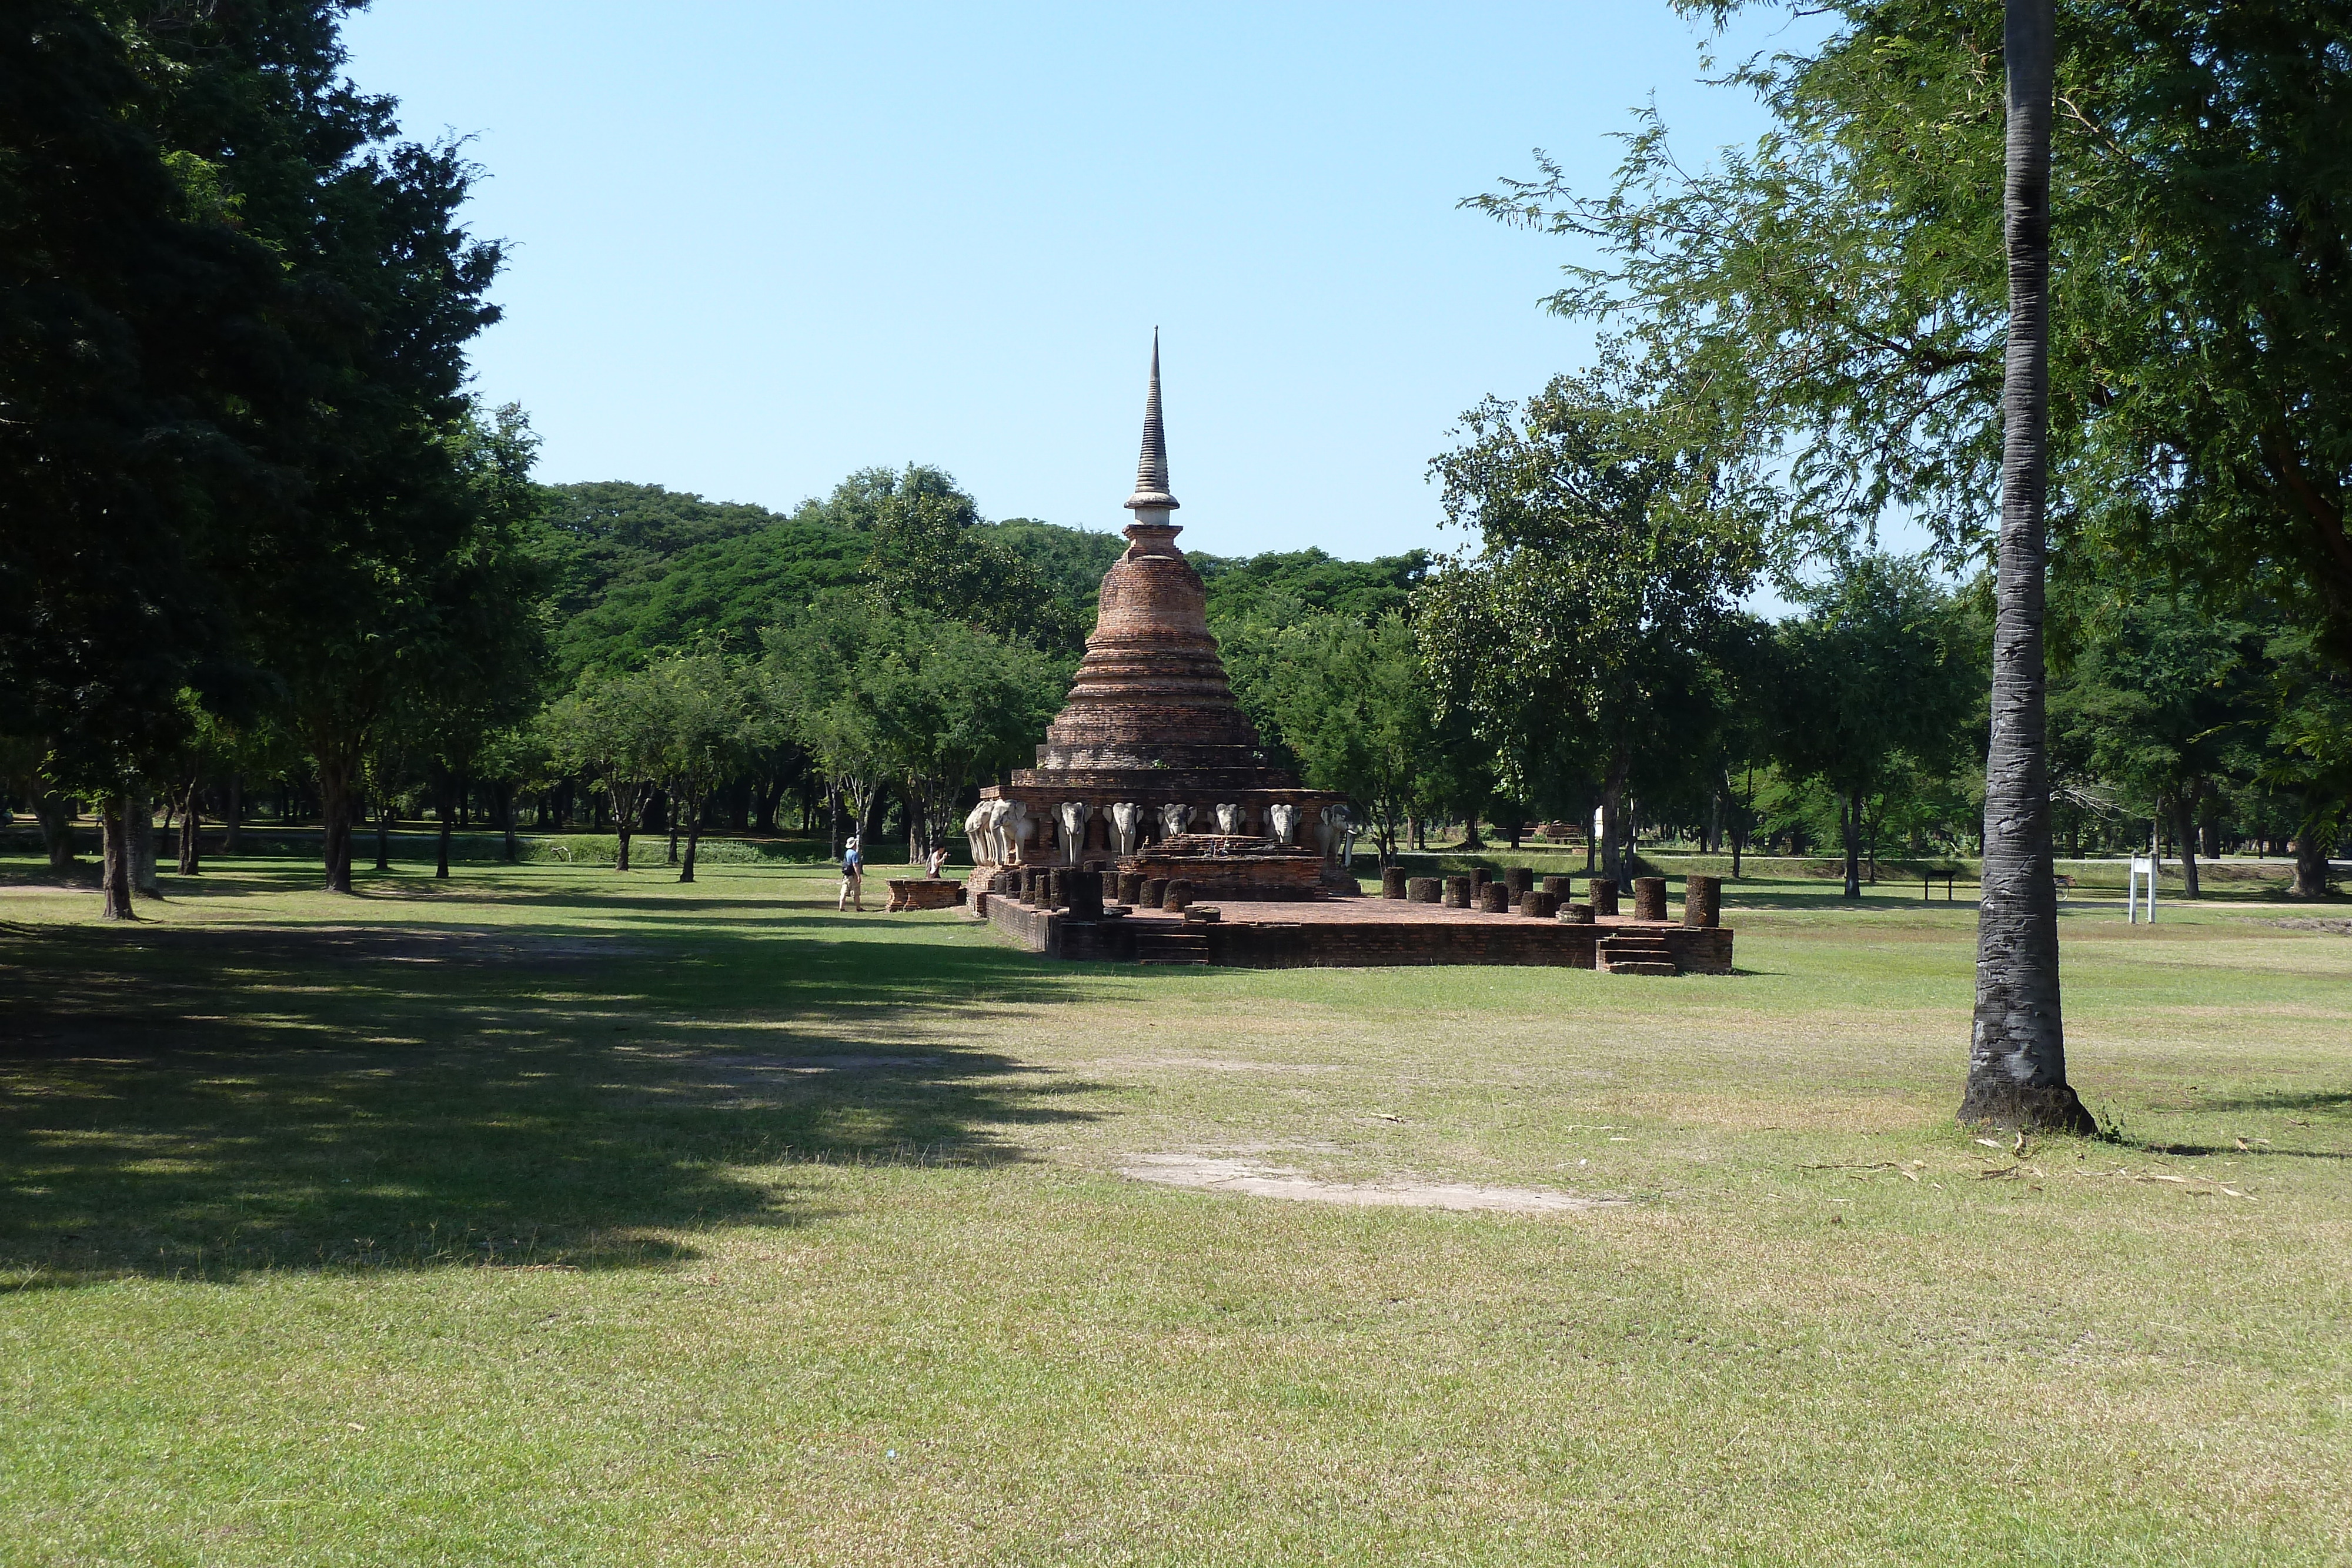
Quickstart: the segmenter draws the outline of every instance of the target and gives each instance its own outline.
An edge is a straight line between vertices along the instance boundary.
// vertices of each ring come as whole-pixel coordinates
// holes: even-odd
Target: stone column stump
[[[1442,879],[1434,877],[1412,877],[1407,881],[1407,897],[1409,902],[1433,904],[1441,903],[1443,888]]]
[[[1529,889],[1522,897],[1519,906],[1520,913],[1527,917],[1539,919],[1554,919],[1559,911],[1559,897],[1555,894],[1538,889]]]
[[[1118,874],[1118,902],[1124,904],[1136,905],[1141,901],[1146,879],[1139,873],[1122,873]]]
[[[1443,903],[1445,907],[1466,910],[1472,907],[1474,879],[1466,875],[1453,875],[1444,879]]]
[[[1165,911],[1182,911],[1192,903],[1194,894],[1192,883],[1184,879],[1170,879],[1165,883],[1160,906]]]
[[[1558,900],[1564,902],[1570,899],[1572,890],[1572,878],[1565,874],[1550,874],[1542,878],[1539,886],[1542,891],[1555,895]]]
[[[1511,894],[1507,883],[1500,882],[1488,882],[1480,885],[1477,891],[1477,906],[1481,912],[1492,914],[1507,914],[1511,906]]]
[[[1527,867],[1509,867],[1504,872],[1504,881],[1509,894],[1510,901],[1515,906],[1535,887],[1533,869]]]
[[[1075,921],[1096,921],[1101,918],[1104,907],[1103,892],[1104,875],[1099,872],[1079,871],[1065,874],[1060,880],[1064,884],[1061,891],[1071,919]]]
[[[1595,923],[1596,914],[1594,904],[1588,903],[1572,903],[1560,906],[1558,917],[1563,923],[1578,925],[1591,925]]]
[[[1692,875],[1686,877],[1685,897],[1683,903],[1683,925],[1693,927],[1715,927],[1720,925],[1721,878],[1711,875]]]
[[[1138,907],[1155,910],[1162,907],[1164,897],[1168,883],[1167,879],[1154,878],[1141,878],[1139,892]]]
[[[1382,898],[1402,900],[1408,896],[1408,878],[1402,867],[1391,866],[1383,869],[1381,874],[1381,894]]]
[[[1595,876],[1590,879],[1588,895],[1592,915],[1597,918],[1614,918],[1619,913],[1618,883],[1614,879]]]
[[[1665,882],[1662,877],[1638,877],[1633,880],[1634,908],[1633,918],[1639,921],[1663,922],[1667,918],[1666,906]]]
[[[1470,873],[1473,896],[1475,896],[1477,890],[1495,879],[1495,874],[1491,870],[1482,867],[1474,867]]]

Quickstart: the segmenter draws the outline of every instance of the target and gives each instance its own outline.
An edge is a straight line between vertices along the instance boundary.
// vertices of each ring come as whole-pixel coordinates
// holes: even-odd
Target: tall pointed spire
[[[1158,332],[1155,327],[1150,373],[1136,489],[1124,507],[1138,513],[1139,521],[1166,522],[1165,514],[1181,505],[1169,492],[1169,474],[1161,413]],[[1147,516],[1155,512],[1161,515],[1155,518]]]

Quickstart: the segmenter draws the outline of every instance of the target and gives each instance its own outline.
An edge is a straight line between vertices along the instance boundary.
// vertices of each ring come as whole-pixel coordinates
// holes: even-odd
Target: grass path
[[[1653,981],[1558,970],[1176,971],[1046,965],[952,915],[837,915],[816,873],[719,865],[695,885],[557,865],[367,881],[362,898],[330,900],[284,862],[221,862],[136,929],[107,928],[21,859],[0,862],[0,1561],[12,1564],[1107,1563],[2352,1563],[2352,938],[2271,923],[2309,912],[2243,902],[2167,914],[2152,931],[2079,901],[2063,923],[2074,1080],[2120,1139],[1989,1148],[1952,1127],[1969,1000],[1972,912],[1888,891],[1853,910],[1792,885],[1738,889],[1740,977]],[[1152,1155],[1203,1156],[1333,1184],[1473,1183],[1621,1199],[1620,1207],[1531,1216],[1299,1203],[1150,1186],[1118,1174]]]

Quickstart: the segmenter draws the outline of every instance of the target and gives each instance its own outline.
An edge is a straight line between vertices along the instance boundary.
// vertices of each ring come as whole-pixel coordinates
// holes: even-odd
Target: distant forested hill
[[[751,504],[717,502],[656,486],[611,481],[543,487],[542,549],[553,565],[552,642],[561,678],[566,685],[584,668],[634,669],[664,653],[712,643],[738,654],[755,651],[762,630],[827,593],[870,585],[892,576],[887,529],[880,523],[894,498],[934,497],[958,517],[971,556],[1023,562],[1022,591],[1039,600],[1034,618],[1048,651],[1073,657],[1094,622],[1100,578],[1126,546],[1117,533],[1073,528],[1023,517],[988,523],[946,474],[916,465],[906,470],[868,469],[848,476],[824,500],[811,498],[787,515]],[[1286,624],[1308,614],[1335,613],[1368,622],[1392,610],[1400,612],[1430,563],[1425,552],[1357,563],[1310,549],[1244,558],[1192,557],[1207,584],[1211,621]]]

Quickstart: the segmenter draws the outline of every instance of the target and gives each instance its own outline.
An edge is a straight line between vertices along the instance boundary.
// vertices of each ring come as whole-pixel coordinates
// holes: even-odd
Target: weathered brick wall
[[[1487,920],[1442,924],[1424,920],[1276,923],[1223,922],[1183,927],[1207,936],[1212,962],[1231,967],[1396,967],[1431,965],[1555,966],[1595,968],[1598,942],[1621,925],[1584,925],[1506,916]],[[1129,917],[1085,922],[993,895],[986,900],[986,918],[1030,951],[1066,959],[1134,962],[1139,924]],[[1685,973],[1728,974],[1732,968],[1733,931],[1727,927],[1697,928],[1666,925],[1645,927],[1659,936]]]

